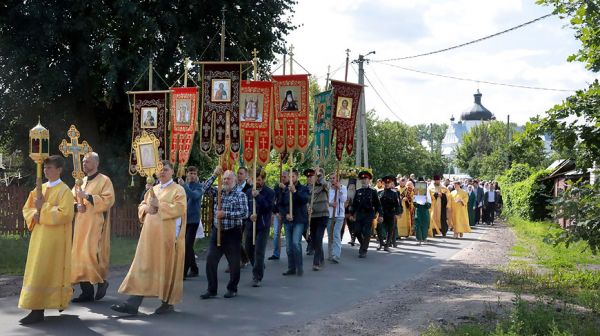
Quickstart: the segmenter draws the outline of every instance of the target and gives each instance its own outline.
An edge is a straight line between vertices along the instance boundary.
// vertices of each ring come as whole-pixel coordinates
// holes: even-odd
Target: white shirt
[[[338,192],[336,204],[336,218],[345,217],[345,204],[348,195],[347,191],[347,187],[345,185],[341,185],[340,190],[339,188]],[[328,200],[330,204],[334,203],[335,193],[335,189],[331,188],[330,187]],[[329,217],[332,218],[333,216],[333,208],[331,205],[329,208]]]
[[[488,190],[488,202],[495,202],[495,190]]]
[[[56,180],[51,182],[49,181],[47,185],[48,188],[53,187],[54,187],[62,182],[60,178]]]

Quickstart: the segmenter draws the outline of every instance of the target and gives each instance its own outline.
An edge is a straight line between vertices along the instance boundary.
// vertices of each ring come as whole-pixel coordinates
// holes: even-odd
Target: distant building
[[[461,114],[460,120],[456,123],[453,115],[450,119],[450,123],[445,136],[442,142],[442,155],[447,158],[451,159],[453,161],[456,156],[456,149],[462,142],[462,137],[472,128],[484,122],[488,122],[495,119],[494,115],[487,108],[483,106],[481,100],[482,95],[478,89],[474,96],[474,103],[470,110]],[[453,174],[462,174],[458,167],[453,167],[453,171],[446,172]]]

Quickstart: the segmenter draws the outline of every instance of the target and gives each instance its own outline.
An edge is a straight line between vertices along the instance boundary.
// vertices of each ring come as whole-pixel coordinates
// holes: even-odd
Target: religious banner
[[[265,81],[251,81],[253,82],[242,81],[241,92],[240,117],[241,127],[243,131],[243,160],[248,165],[254,161],[255,153],[255,140],[258,144],[257,153],[257,162],[262,165],[266,165],[269,161],[270,155],[271,138],[270,133],[272,115],[273,91],[273,83]]]
[[[325,91],[314,96],[314,132],[313,145],[315,149],[315,164],[323,164],[322,160],[327,160],[329,156],[330,143],[332,116],[332,91]]]
[[[172,88],[171,101],[170,107],[171,111],[171,126],[170,158],[171,164],[179,163],[180,175],[182,169],[187,164],[192,147],[196,128],[198,101],[198,87],[181,87],[179,88]]]
[[[299,150],[303,152],[308,148],[308,135],[309,129],[308,118],[309,114],[308,97],[308,75],[304,74],[299,75],[273,75],[272,77],[274,84],[275,125],[274,130],[273,147],[279,152]]]
[[[202,151],[209,152],[214,145],[215,152],[219,155],[225,154],[227,148],[236,154],[240,149],[240,123],[239,119],[240,103],[241,68],[243,62],[206,62],[202,63],[202,114],[200,131],[201,135],[200,142]],[[226,146],[226,139],[228,139],[228,146]]]
[[[362,85],[341,81],[331,80],[333,94],[332,103],[332,140],[335,136],[335,150],[338,161],[342,160],[343,151],[345,147],[348,154],[352,154],[354,143],[355,125],[357,112],[363,87]]]
[[[130,175],[134,175],[138,174],[137,165],[138,167],[138,157],[135,149],[133,146],[133,141],[142,134],[143,131],[149,134],[153,134],[159,141],[158,149],[159,159],[161,160],[165,158],[166,150],[166,137],[167,123],[166,116],[167,106],[166,108],[168,90],[158,92],[138,92],[133,94],[133,107],[132,144],[130,152],[129,171]]]

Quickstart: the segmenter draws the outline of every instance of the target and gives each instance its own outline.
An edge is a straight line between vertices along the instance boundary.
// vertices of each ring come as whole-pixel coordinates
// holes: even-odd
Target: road
[[[252,276],[250,267],[243,268],[237,297],[230,299],[223,298],[228,277],[225,258],[220,262],[218,298],[200,301],[199,297],[206,289],[206,279],[204,275],[204,260],[199,261],[200,277],[184,281],[184,301],[175,307],[177,312],[165,315],[154,315],[153,311],[160,303],[158,299],[145,299],[137,316],[123,317],[109,309],[111,304],[123,301],[126,297],[117,293],[117,289],[125,274],[117,274],[109,279],[111,285],[105,298],[101,301],[83,304],[71,304],[69,308],[60,314],[55,310],[46,311],[46,321],[32,326],[20,326],[18,320],[29,312],[17,308],[18,296],[0,298],[0,335],[138,335],[142,336],[159,335],[258,335],[284,327],[299,325],[343,310],[377,294],[385,289],[426,272],[428,268],[449,259],[458,252],[482,237],[486,230],[475,229],[463,239],[444,238],[430,239],[430,243],[418,247],[415,240],[402,240],[398,248],[389,253],[375,250],[376,243],[372,240],[367,259],[357,259],[358,248],[344,243],[340,265],[326,262],[326,266],[317,272],[312,271],[312,256],[304,256],[304,276],[285,277],[280,274],[288,268],[284,253],[279,261],[267,261],[262,287],[256,288],[251,287]],[[273,251],[268,247],[267,256]]]

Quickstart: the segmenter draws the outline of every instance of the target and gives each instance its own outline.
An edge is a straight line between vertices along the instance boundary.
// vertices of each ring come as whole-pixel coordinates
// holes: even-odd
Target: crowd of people
[[[273,253],[267,260],[279,260],[283,235],[287,257],[287,269],[282,276],[304,276],[303,254],[312,255],[312,271],[321,271],[327,259],[332,265],[342,262],[342,241],[345,231],[350,234],[350,245],[359,244],[357,256],[366,259],[373,236],[377,242],[376,250],[391,251],[398,246],[398,241],[414,235],[420,246],[431,237],[446,236],[450,230],[457,240],[470,231],[472,226],[493,223],[503,201],[497,183],[474,180],[451,181],[436,175],[429,179],[413,176],[384,176],[373,185],[370,171],[359,172],[358,179],[345,184],[334,173],[327,176],[322,168],[304,170],[307,183],[300,183],[298,170],[282,171],[278,184],[272,188],[266,185],[266,171],[260,170],[250,177],[246,168],[239,168],[237,173],[216,167],[212,175],[200,184],[196,167],[187,167],[185,179],[173,179],[174,171],[170,162],[164,160],[162,169],[158,174],[158,184],[147,186],[138,209],[141,231],[133,262],[118,291],[128,297],[121,303],[112,305],[110,309],[123,314],[137,314],[144,297],[159,297],[161,304],[154,313],[162,314],[174,311],[174,305],[182,300],[183,279],[200,275],[192,248],[200,225],[200,205],[203,197],[215,197],[212,223],[203,223],[210,226],[209,243],[205,266],[207,287],[200,299],[210,299],[218,294],[218,265],[224,254],[228,264],[229,279],[224,298],[237,297],[241,267],[250,264],[252,268],[252,287],[260,287],[265,273],[265,259],[269,236],[273,232]],[[110,209],[114,201],[114,190],[109,178],[98,172],[99,156],[92,152],[82,160],[85,176],[83,186],[70,189],[60,179],[64,160],[58,156],[50,156],[44,163],[44,172],[48,181],[43,186],[43,198],[31,193],[22,211],[32,235],[19,306],[32,312],[19,322],[25,325],[44,321],[44,309],[65,309],[70,302],[83,303],[103,299],[108,287],[108,264],[110,249]],[[222,188],[216,193],[213,185],[218,176],[222,176]],[[73,299],[73,286],[78,284],[82,293]],[[327,252],[322,246],[327,235]],[[306,252],[302,247],[303,237],[307,244]]]

